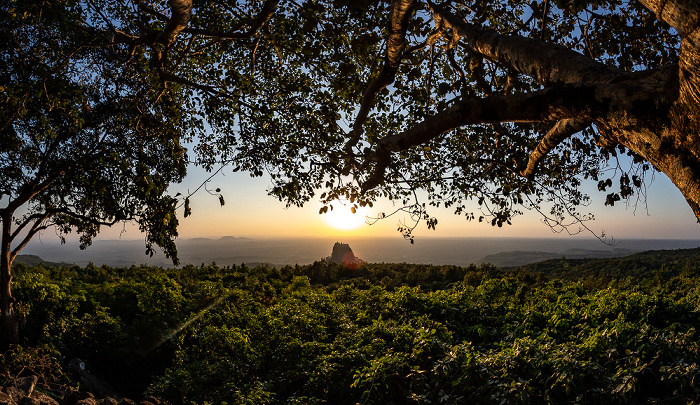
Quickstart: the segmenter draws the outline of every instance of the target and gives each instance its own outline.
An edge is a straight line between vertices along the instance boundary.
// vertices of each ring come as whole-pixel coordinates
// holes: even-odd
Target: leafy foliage
[[[592,218],[583,210],[590,200],[579,188],[584,178],[598,181],[610,205],[644,187],[645,174],[651,167],[639,155],[601,139],[601,131],[588,127],[576,136],[568,137],[543,157],[532,179],[520,176],[519,169],[553,123],[545,119],[481,119],[477,124],[451,129],[414,147],[400,149],[385,163],[380,156],[387,138],[416,127],[461,102],[533,93],[553,84],[538,82],[527,68],[486,56],[443,24],[432,2],[411,2],[401,33],[393,32],[391,2],[324,0],[299,2],[245,1],[231,3],[181,1],[184,11],[169,3],[142,1],[137,7],[128,1],[68,1],[49,5],[35,1],[4,5],[4,58],[5,96],[2,114],[5,141],[29,160],[15,175],[36,169],[40,157],[21,147],[32,131],[54,140],[59,130],[86,134],[80,142],[102,138],[88,135],[119,130],[135,145],[112,142],[90,148],[107,159],[74,156],[70,175],[92,173],[99,167],[126,176],[120,188],[101,178],[83,179],[108,194],[101,197],[85,192],[80,213],[109,220],[131,218],[135,205],[102,207],[110,198],[121,203],[130,195],[155,207],[140,214],[153,243],[173,249],[166,235],[173,236],[175,220],[163,187],[181,176],[182,141],[192,141],[195,163],[215,172],[227,166],[258,176],[268,173],[273,181],[269,193],[290,205],[301,205],[318,196],[326,205],[339,198],[364,207],[382,196],[419,210],[418,218],[433,227],[437,224],[422,205],[415,205],[415,190],[425,189],[429,204],[454,208],[455,213],[503,227],[525,207],[540,211],[554,228]],[[592,65],[618,68],[616,72],[650,71],[677,62],[680,34],[636,1],[597,0],[586,2],[544,1],[449,2],[449,12],[481,30],[538,42],[547,49],[567,49],[584,55]],[[386,163],[378,186],[368,188],[380,165]],[[631,154],[635,163],[630,167],[616,157]],[[86,243],[97,230],[85,224]],[[395,45],[386,39],[396,33],[401,38]],[[470,211],[469,200],[478,202],[478,212]],[[129,171],[124,168],[135,159],[141,163]],[[185,196],[184,216],[192,214]],[[397,59],[390,69],[387,64],[394,52]]]
[[[22,299],[28,343],[56,348],[66,359],[77,355],[120,388],[144,389],[150,380],[149,391],[182,403],[532,403],[629,403],[655,401],[689,404],[700,399],[700,392],[693,382],[700,372],[699,321],[700,284],[696,274],[677,268],[696,251],[643,254],[631,262],[648,258],[649,277],[641,283],[620,268],[615,259],[597,262],[602,274],[617,274],[610,281],[597,284],[576,282],[578,268],[570,260],[568,281],[548,277],[536,271],[524,269],[505,271],[486,265],[465,268],[403,264],[368,264],[355,272],[328,262],[285,268],[207,265],[174,269],[135,267],[119,269],[104,267],[19,267],[16,291]],[[679,259],[654,272],[654,256]],[[584,268],[581,277],[591,278]]]
[[[181,108],[182,99],[176,88],[165,89],[142,65],[123,65],[112,59],[109,54],[91,47],[94,32],[84,26],[86,14],[100,7],[106,12],[113,11],[108,2],[52,2],[3,2],[0,30],[0,76],[3,82],[0,103],[0,167],[4,175],[0,184],[0,195],[3,199],[2,219],[8,226],[2,241],[13,244],[14,254],[38,232],[53,226],[61,236],[74,231],[81,235],[81,247],[86,247],[102,226],[127,221],[136,221],[145,235],[148,252],[156,245],[162,247],[168,256],[175,256],[176,250],[173,240],[177,235],[176,201],[167,194],[167,186],[184,178],[187,160],[181,141],[191,134],[191,114]]]
[[[395,153],[378,189],[362,189],[372,176],[381,139],[413,128],[458,102],[508,94],[522,94],[542,89],[542,85],[503,61],[490,59],[456,41],[445,28],[435,27],[429,3],[418,2],[409,22],[398,68],[391,84],[374,94],[367,118],[361,121],[357,114],[372,81],[382,74],[388,46],[381,42],[387,38],[391,6],[389,2],[312,1],[298,4],[282,2],[261,34],[246,48],[236,41],[213,42],[204,36],[193,36],[191,48],[206,47],[212,52],[194,54],[191,50],[179,71],[189,79],[227,92],[236,103],[224,106],[219,95],[203,94],[200,100],[214,133],[197,147],[199,162],[211,168],[222,161],[257,176],[267,172],[272,178],[271,194],[291,205],[302,205],[323,189],[320,199],[327,204],[338,198],[365,206],[381,196],[413,206],[415,189],[425,189],[430,204],[455,208],[455,213],[499,226],[507,225],[525,207],[541,211],[554,227],[591,218],[584,210],[590,199],[579,189],[584,178],[608,184],[619,177],[620,190],[608,190],[611,205],[642,187],[649,164],[628,166],[617,157],[629,153],[639,164],[640,158],[623,147],[599,148],[600,133],[590,128],[567,140],[544,158],[532,180],[519,176],[511,163],[524,161],[553,123],[549,122],[485,123],[451,130],[416,147]],[[580,52],[595,61],[629,72],[655,68],[677,61],[678,34],[637,2],[598,1],[588,2],[456,2],[450,2],[451,11],[477,26],[513,36],[536,39]],[[236,15],[255,17],[263,3],[239,2],[231,11],[217,5],[196,10],[192,27],[233,29],[239,21]],[[467,201],[477,201],[479,212],[471,212]],[[431,226],[434,218],[419,215]],[[173,53],[187,51],[182,43]],[[228,22],[222,14],[234,17]]]

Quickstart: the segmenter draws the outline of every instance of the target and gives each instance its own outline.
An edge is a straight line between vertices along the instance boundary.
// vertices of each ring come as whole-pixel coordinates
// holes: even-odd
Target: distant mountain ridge
[[[499,267],[504,267],[517,266],[554,259],[578,259],[601,258],[611,258],[627,256],[636,253],[641,252],[640,250],[624,249],[617,248],[610,250],[596,250],[572,248],[559,253],[539,251],[507,251],[485,256],[481,262],[490,263]]]
[[[21,263],[30,266],[44,265],[45,266],[72,266],[72,263],[58,262],[53,262],[47,261],[36,255],[26,254],[20,254],[14,260],[13,264],[17,264]]]
[[[629,278],[638,281],[658,277],[665,279],[682,275],[700,275],[700,247],[691,249],[659,250],[650,250],[618,258],[554,259],[518,266],[507,267],[502,269],[507,271],[514,270],[533,274],[540,273],[551,279],[559,279],[573,281],[585,281],[601,286],[612,280]]]
[[[368,238],[347,237],[342,242],[350,245],[355,255],[370,263],[406,263],[467,266],[492,261],[502,266],[523,264],[522,261],[497,262],[490,255],[516,256],[525,254],[509,254],[504,252],[543,252],[547,255],[530,253],[527,262],[557,258],[605,257],[622,256],[621,252],[594,239],[559,238],[555,239],[529,238],[420,238],[412,245],[400,237]],[[186,238],[178,239],[177,244],[181,266],[188,264],[198,265],[215,262],[219,265],[266,263],[277,266],[310,264],[331,254],[330,249],[337,240],[335,237],[313,238],[298,237],[284,238],[212,237],[194,239]],[[27,246],[23,253],[39,256],[47,261],[73,263],[83,267],[91,262],[98,266],[126,267],[142,264],[153,266],[173,267],[173,263],[158,250],[152,258],[144,254],[144,240],[97,240],[87,250],[80,250],[77,243],[70,241],[64,245],[57,242],[44,241]],[[700,240],[645,240],[622,240],[616,248],[623,247],[631,252],[640,251],[700,247]],[[585,251],[602,251],[596,255],[573,255]],[[616,250],[617,254],[610,254],[604,250]]]

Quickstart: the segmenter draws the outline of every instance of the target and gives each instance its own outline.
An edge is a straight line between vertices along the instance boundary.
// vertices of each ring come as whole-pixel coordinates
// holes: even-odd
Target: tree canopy
[[[139,222],[149,245],[158,244],[169,254],[175,254],[172,235],[176,235],[177,220],[174,213],[173,199],[165,195],[166,187],[184,177],[187,161],[182,143],[184,130],[188,127],[187,116],[177,104],[176,92],[163,97],[163,91],[150,75],[136,64],[121,65],[102,50],[90,46],[96,40],[87,27],[74,27],[84,18],[81,8],[73,4],[23,3],[9,2],[3,8],[2,47],[0,71],[4,82],[0,118],[2,122],[0,164],[3,173],[0,194],[3,199],[2,218],[4,243],[16,242],[12,257],[38,232],[54,225],[62,236],[74,230],[81,234],[81,245],[88,245],[102,226],[132,220]]]
[[[3,124],[3,157],[8,174],[5,196],[35,172],[38,185],[49,178],[38,167],[62,167],[38,154],[25,168],[11,169],[19,150],[27,156],[32,132],[50,139],[60,128],[96,141],[111,132],[114,142],[89,148],[103,159],[67,158],[78,173],[88,173],[87,163],[106,168],[120,160],[154,160],[146,164],[158,189],[147,198],[163,198],[158,215],[135,212],[135,204],[113,204],[110,215],[89,208],[100,196],[84,196],[71,220],[98,218],[104,223],[140,217],[152,241],[172,251],[173,226],[159,236],[158,226],[177,223],[163,188],[183,174],[184,167],[165,167],[185,160],[168,159],[153,150],[162,140],[169,152],[185,156],[179,142],[193,140],[195,162],[213,170],[225,164],[258,176],[268,172],[274,182],[269,192],[288,204],[300,205],[318,196],[326,204],[339,198],[364,206],[383,196],[409,204],[416,190],[426,190],[428,203],[453,207],[456,213],[501,226],[524,208],[539,210],[553,228],[588,219],[584,209],[590,198],[580,191],[581,180],[594,179],[611,205],[645,187],[645,175],[651,168],[664,172],[681,190],[696,214],[700,216],[698,145],[698,3],[689,0],[625,2],[611,1],[424,2],[414,1],[249,1],[225,2],[174,0],[168,1],[77,1],[4,3],[5,29]],[[126,202],[125,188],[114,190],[102,203]],[[467,200],[476,200],[482,209],[476,213],[467,211]],[[97,225],[80,225],[88,242]],[[422,205],[411,208],[435,226]],[[104,150],[111,149],[119,158],[109,163]],[[67,185],[57,196],[81,189]],[[137,144],[118,144],[117,140],[133,139]],[[617,158],[629,154],[633,165]],[[47,224],[36,216],[37,229]],[[109,181],[91,188],[100,191]]]
[[[142,1],[103,8],[95,0],[84,3],[95,45],[125,66],[137,66],[160,80],[163,88],[182,90],[182,109],[197,112],[200,135],[196,144],[197,162],[211,169],[223,164],[258,175],[268,172],[274,181],[269,193],[290,204],[300,205],[319,195],[326,204],[340,198],[364,206],[383,196],[409,203],[417,189],[426,190],[429,203],[453,207],[456,213],[502,226],[523,208],[539,210],[551,226],[560,227],[587,219],[588,196],[580,191],[581,180],[595,180],[610,206],[645,187],[645,175],[654,168],[666,174],[683,193],[696,215],[700,217],[700,189],[698,155],[698,3],[690,0],[625,2],[611,1],[420,2],[416,1],[268,1],[220,2],[173,0],[167,3]],[[477,200],[480,212],[467,212],[467,200]],[[411,209],[435,225],[421,205]]]
[[[72,2],[24,2],[4,1],[1,7],[0,46],[0,219],[2,226],[0,268],[0,317],[2,328],[1,344],[17,341],[17,329],[10,289],[12,262],[19,252],[41,231],[53,228],[61,238],[74,231],[80,234],[81,249],[89,244],[102,226],[128,221],[136,221],[145,235],[147,252],[152,254],[155,245],[160,246],[168,256],[177,257],[174,239],[177,235],[176,199],[167,194],[168,185],[181,180],[185,174],[187,161],[182,142],[189,126],[188,115],[179,105],[178,92],[170,90],[166,96],[161,82],[138,64],[122,64],[102,49],[94,28],[87,24],[93,16],[86,15],[83,5]]]

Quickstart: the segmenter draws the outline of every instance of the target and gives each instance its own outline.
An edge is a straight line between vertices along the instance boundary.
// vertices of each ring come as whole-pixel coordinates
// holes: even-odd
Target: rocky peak
[[[356,257],[354,253],[348,244],[344,243],[336,242],[333,247],[332,253],[329,259],[329,261],[337,264],[341,264],[349,268],[359,268],[364,262],[361,258]]]

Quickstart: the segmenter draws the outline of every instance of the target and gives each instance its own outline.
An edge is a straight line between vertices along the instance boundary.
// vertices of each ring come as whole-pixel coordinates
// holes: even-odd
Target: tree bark
[[[11,283],[12,279],[11,268],[12,261],[11,240],[11,232],[12,216],[5,212],[2,219],[2,231],[0,256],[0,350],[6,350],[10,345],[19,343],[18,326],[19,323],[14,310],[14,299],[11,293]]]
[[[181,31],[186,28],[189,23],[192,16],[192,9],[193,5],[191,0],[169,0],[168,3],[172,14],[165,28],[160,35],[158,40],[166,46],[170,46]]]
[[[546,86],[561,84],[580,83],[606,83],[614,80],[624,73],[619,69],[597,62],[577,52],[562,46],[535,39],[512,35],[504,35],[490,29],[467,23],[442,7],[434,4],[431,8],[435,16],[440,19],[441,23],[450,28],[457,34],[462,42],[473,51],[486,57],[497,60],[506,65]]]

